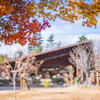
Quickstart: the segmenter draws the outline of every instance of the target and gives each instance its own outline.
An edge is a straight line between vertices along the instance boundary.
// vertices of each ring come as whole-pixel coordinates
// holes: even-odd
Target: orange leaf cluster
[[[41,22],[40,24],[37,19],[33,18],[32,17],[30,21],[30,17],[27,8],[26,10],[26,6],[29,6],[31,2],[29,1],[31,0],[24,0],[26,1],[22,0],[2,0],[0,3],[1,10],[0,15],[0,41],[4,42],[7,45],[12,45],[14,43],[18,43],[22,45],[25,45],[27,42],[32,43],[35,45],[37,43],[34,41],[38,40],[34,37],[33,39],[32,35],[38,32],[42,32],[40,31],[43,30],[47,27],[51,27],[50,26],[47,20],[43,20],[42,24]],[[7,12],[7,13],[4,12],[8,11]]]
[[[12,29],[8,29],[2,32],[2,34],[0,38],[1,41],[5,41],[3,42],[7,45],[12,45],[14,43],[18,43],[22,45],[25,45],[28,41],[30,45],[31,43],[35,45],[36,45],[36,42],[34,42],[38,40],[38,38],[34,37],[32,37],[32,35],[38,32],[41,32],[41,30],[47,28],[45,27],[50,27],[50,26],[47,20],[45,20],[44,19],[43,24],[39,23],[36,19],[34,21],[33,19],[31,23],[28,18],[25,22],[24,20],[24,24],[22,24],[22,26],[18,29],[20,30],[16,30],[15,34],[12,33],[13,29],[11,28]],[[11,27],[13,26],[9,26],[9,28]]]

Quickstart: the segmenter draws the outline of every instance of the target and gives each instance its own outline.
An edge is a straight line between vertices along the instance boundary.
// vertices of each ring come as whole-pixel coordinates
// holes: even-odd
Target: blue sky
[[[82,20],[77,21],[74,23],[67,22],[63,20],[59,19],[57,19],[57,20],[53,22],[53,21],[50,22],[51,26],[50,28],[46,28],[45,30],[41,31],[42,36],[44,41],[43,44],[43,46],[45,46],[47,38],[52,34],[54,34],[54,38],[55,42],[59,42],[60,41],[62,42],[62,46],[63,46],[67,45],[72,44],[78,41],[79,37],[83,35],[84,33],[85,35],[88,39],[94,39],[92,40],[100,39],[100,19],[98,19],[98,23],[97,28],[92,27],[92,28],[82,26]],[[16,52],[18,50],[23,50],[21,51],[27,50],[27,45],[26,45],[22,47],[22,46],[18,44],[10,46],[7,46],[2,44],[2,46],[0,48],[0,54],[8,54],[9,56],[13,56],[14,52]]]

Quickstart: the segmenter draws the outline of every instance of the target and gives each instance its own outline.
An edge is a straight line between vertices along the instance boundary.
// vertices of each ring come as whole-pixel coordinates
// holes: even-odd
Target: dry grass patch
[[[73,87],[61,88],[37,88],[29,90],[17,90],[16,94],[17,100],[100,100],[100,91],[96,91],[98,90],[95,88],[83,88],[77,87],[71,86]],[[0,100],[13,100],[13,91],[3,92],[5,91],[0,91]]]

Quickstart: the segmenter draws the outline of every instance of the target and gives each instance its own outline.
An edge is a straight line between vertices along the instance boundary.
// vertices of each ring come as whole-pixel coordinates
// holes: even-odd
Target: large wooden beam
[[[67,62],[63,61],[59,61],[55,59],[53,60],[49,60],[44,62],[44,64],[49,64],[56,65],[54,64],[59,65],[66,65],[70,64],[66,61]],[[66,59],[67,59],[67,58],[66,57]]]
[[[37,69],[39,69],[42,65],[44,62],[44,60],[41,60]]]
[[[62,57],[70,54],[68,53],[64,54],[58,55],[57,56],[49,57],[39,60],[35,61],[38,62],[40,62],[42,60],[46,61],[47,60],[54,59],[60,57]]]

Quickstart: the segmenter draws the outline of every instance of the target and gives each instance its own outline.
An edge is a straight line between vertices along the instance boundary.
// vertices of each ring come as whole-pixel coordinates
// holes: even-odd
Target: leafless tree
[[[79,71],[82,71],[83,69],[83,60],[82,62],[83,58],[82,60],[83,56],[82,57],[83,53],[84,47],[83,45],[77,45],[77,46],[73,48],[70,52],[70,56],[69,61],[71,64],[78,67]],[[77,65],[78,65],[79,66],[77,66]],[[82,74],[82,73],[81,72],[81,74]]]
[[[95,70],[100,69],[100,40],[92,40],[93,44],[93,48],[94,56],[95,68]]]
[[[89,43],[84,45],[85,47],[86,54],[83,58],[83,64],[84,72],[86,76],[86,85],[84,86],[87,86],[88,78],[89,73],[90,75],[90,71],[94,71],[95,69],[94,65],[94,61],[95,59],[94,58],[93,45],[92,43]]]
[[[68,77],[70,78],[70,85],[74,84],[73,83],[73,79],[74,75],[73,77],[74,69],[72,65],[68,65],[70,66],[67,66],[67,72],[69,73]]]
[[[87,87],[88,76],[89,72],[93,69],[94,69],[94,61],[93,57],[94,59],[93,55],[94,57],[93,51],[93,47],[92,42],[89,43],[81,45],[78,45],[71,50],[73,51],[70,51],[70,59],[69,57],[70,64],[71,62],[74,66],[78,65],[78,68],[81,72],[82,75],[84,71],[85,74],[86,76],[86,85]]]
[[[34,73],[35,73],[35,67],[36,66],[32,65],[33,59],[34,61],[34,56],[30,56],[32,55],[28,56],[27,58],[22,58],[18,59],[17,64],[20,69],[18,70],[20,70],[18,74],[19,74],[20,80],[22,77],[25,81],[25,82],[27,89],[29,89],[28,82],[27,80],[30,75]]]
[[[15,64],[14,66],[10,66],[12,65],[7,61],[6,60],[4,65],[7,73],[10,79],[12,80],[13,84],[14,96],[14,100],[16,100],[16,77],[18,74],[21,80],[22,77],[25,81],[25,82],[28,89],[28,86],[27,79],[30,74],[35,72],[35,67],[31,64],[31,60],[32,62],[34,60],[34,56],[32,55],[28,56],[24,58],[21,58],[14,60]],[[10,74],[9,72],[8,68],[9,69],[10,67]],[[12,78],[11,76],[11,72],[13,76]],[[22,74],[23,72],[23,76]]]
[[[99,90],[99,83],[100,75],[99,76],[100,69],[100,40],[92,40],[93,44],[94,49],[93,47],[94,57],[95,66],[94,64],[96,74],[97,86],[97,90]]]
[[[93,46],[93,51],[95,55],[100,55],[100,40],[92,40]]]

